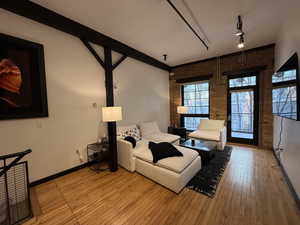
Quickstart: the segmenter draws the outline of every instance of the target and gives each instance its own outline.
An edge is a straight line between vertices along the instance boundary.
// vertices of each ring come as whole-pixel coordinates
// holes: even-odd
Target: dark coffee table
[[[201,157],[202,164],[207,164],[214,156],[214,152],[217,148],[217,146],[216,142],[210,141],[194,140],[194,144],[193,145],[192,139],[189,139],[182,143],[180,143],[180,146],[184,147],[189,148],[198,152]]]

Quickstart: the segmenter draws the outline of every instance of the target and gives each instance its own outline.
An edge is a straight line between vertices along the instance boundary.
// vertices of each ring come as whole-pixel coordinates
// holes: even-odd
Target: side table
[[[168,133],[180,136],[181,138],[180,142],[181,141],[182,142],[186,140],[187,138],[187,133],[186,128],[180,127],[178,128],[169,126],[168,129]]]
[[[103,162],[108,159],[109,155],[109,152],[108,143],[93,143],[87,145],[87,157],[89,168],[94,171],[99,172],[107,170],[107,168],[103,169],[104,168],[101,168],[102,161]]]

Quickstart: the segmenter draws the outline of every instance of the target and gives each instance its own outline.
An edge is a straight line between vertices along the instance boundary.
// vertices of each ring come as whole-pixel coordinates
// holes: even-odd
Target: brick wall
[[[180,84],[176,83],[176,79],[189,78],[197,76],[205,76],[209,74],[214,74],[210,81],[210,118],[227,120],[227,77],[222,75],[224,71],[232,71],[259,66],[266,66],[266,69],[260,72],[258,76],[260,84],[259,93],[259,137],[258,144],[260,148],[272,149],[273,136],[272,138],[273,130],[272,101],[272,75],[274,71],[274,45],[270,45],[238,53],[221,56],[222,57],[200,61],[197,63],[185,65],[179,67],[173,68],[174,76],[170,76],[170,102],[171,124],[174,125],[180,126],[180,117],[176,111],[176,107],[181,104],[181,97]]]

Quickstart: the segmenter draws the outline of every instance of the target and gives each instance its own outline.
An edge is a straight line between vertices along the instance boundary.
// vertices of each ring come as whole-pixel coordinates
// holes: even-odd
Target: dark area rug
[[[202,165],[202,167],[199,171],[189,182],[186,187],[195,191],[206,195],[212,198],[213,198],[216,192],[217,187],[222,176],[230,159],[232,150],[232,147],[226,145],[223,151],[214,150],[215,155],[213,159],[211,159],[207,165]]]

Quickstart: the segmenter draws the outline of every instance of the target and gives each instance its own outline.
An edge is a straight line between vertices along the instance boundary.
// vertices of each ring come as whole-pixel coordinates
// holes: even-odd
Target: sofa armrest
[[[136,171],[135,170],[135,158],[132,151],[133,151],[132,145],[131,143],[121,139],[119,139],[117,140],[118,152],[118,161],[119,165],[128,170],[132,172]]]

